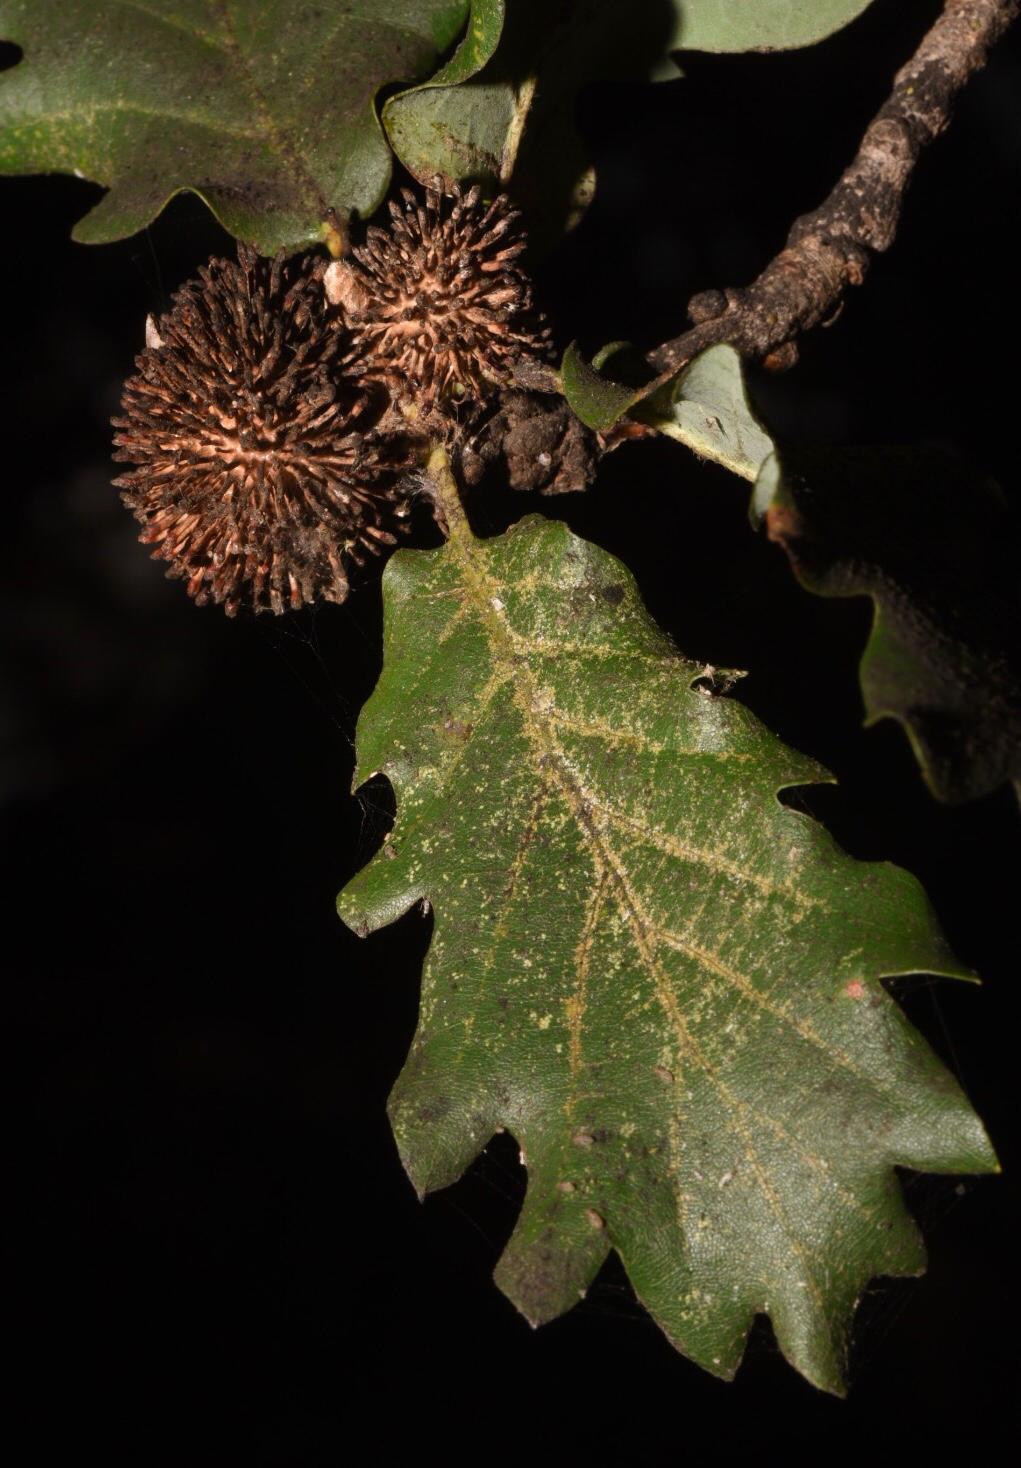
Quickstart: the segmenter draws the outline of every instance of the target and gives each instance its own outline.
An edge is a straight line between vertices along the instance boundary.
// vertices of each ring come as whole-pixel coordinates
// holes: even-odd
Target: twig
[[[944,9],[909,62],[897,73],[891,95],[868,127],[855,158],[820,208],[795,220],[784,249],[747,288],[702,292],[689,302],[688,315],[694,327],[648,354],[648,361],[658,372],[676,371],[710,345],[727,341],[743,356],[766,359],[766,364],[784,368],[796,361],[795,337],[832,317],[848,286],[862,284],[872,253],[886,250],[894,240],[905,192],[920,152],[947,127],[956,96],[973,73],[984,65],[988,51],[1018,14],[1021,0],[946,0]]]

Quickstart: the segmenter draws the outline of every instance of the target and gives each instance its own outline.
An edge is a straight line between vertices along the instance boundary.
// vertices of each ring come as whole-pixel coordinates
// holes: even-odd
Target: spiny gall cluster
[[[530,280],[518,261],[528,245],[520,228],[520,216],[504,195],[485,206],[478,186],[444,196],[436,182],[426,190],[424,204],[408,189],[401,190],[401,203],[390,202],[390,229],[369,228],[365,245],[352,250],[353,260],[336,262],[326,271],[326,291],[344,315],[364,372],[383,378],[395,393],[412,398],[425,412],[440,402],[483,399],[510,381],[512,368],[524,358],[547,359],[550,349],[550,328],[534,308]]]
[[[114,420],[116,458],[135,466],[115,481],[143,529],[140,538],[199,603],[220,602],[231,616],[242,607],[279,612],[319,599],[345,600],[350,567],[394,543],[405,522],[423,437],[455,430],[461,403],[478,404],[510,379],[515,363],[549,356],[549,329],[534,309],[530,284],[518,260],[525,247],[517,213],[503,196],[486,206],[477,187],[445,197],[435,184],[421,203],[407,189],[392,207],[390,231],[374,228],[348,261],[264,259],[240,245],[237,262],[215,259],[175,295],[170,312],[147,326],[147,343],[124,390],[121,416]]]
[[[370,431],[374,410],[369,392],[342,374],[343,340],[327,325],[320,282],[298,264],[265,260],[242,245],[238,261],[214,260],[176,294],[171,311],[161,318],[123,391],[123,416],[115,420],[115,458],[137,466],[115,481],[143,528],[140,540],[170,564],[168,576],[186,578],[188,591],[200,605],[215,600],[232,616],[246,601],[254,610],[296,608],[317,598],[343,602],[349,588],[344,564],[396,542],[391,525],[402,511],[388,447]]]

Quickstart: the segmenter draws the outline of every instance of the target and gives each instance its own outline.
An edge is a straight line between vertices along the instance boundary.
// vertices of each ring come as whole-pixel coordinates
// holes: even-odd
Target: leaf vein
[[[261,119],[268,141],[300,182],[322,218],[329,212],[329,204],[315,179],[306,167],[300,152],[292,143],[284,128],[280,126],[239,43],[234,27],[234,19],[229,0],[210,0],[215,12],[219,15],[229,55],[235,66],[249,95],[252,106]]]
[[[667,929],[660,928],[660,935],[666,945],[689,956],[703,967],[735,988],[741,995],[778,1020],[792,1028],[801,1038],[819,1050],[834,1063],[850,1071],[855,1077],[888,1099],[896,1101],[897,1097],[874,1076],[856,1064],[848,1054],[827,1044],[811,1025],[794,1015],[784,1006],[777,1003],[756,987],[748,977],[724,962],[719,956]]]
[[[139,0],[113,0],[113,3],[147,17],[156,23],[184,34],[196,40],[222,55],[229,56],[229,49],[219,42],[210,34],[175,16],[151,10]]]
[[[811,1257],[791,1224],[761,1162],[740,1110],[743,1103],[734,1095],[696,1041],[681,1012],[671,981],[659,962],[651,937],[657,928],[644,911],[622,863],[605,836],[593,822],[583,790],[578,786],[569,761],[554,736],[548,718],[548,701],[540,694],[526,660],[521,658],[515,692],[526,730],[537,752],[539,768],[554,772],[581,831],[588,836],[597,870],[611,875],[637,950],[648,973],[653,978],[664,1016],[669,1020],[680,1045],[706,1075],[726,1105],[763,1198],[802,1265],[806,1287],[816,1307],[821,1311],[824,1298],[811,1266]],[[484,563],[485,552],[477,549],[466,526],[452,522],[448,544],[476,598],[480,618],[487,629],[494,662],[515,665],[506,650],[525,640],[514,636],[506,618],[506,607]]]

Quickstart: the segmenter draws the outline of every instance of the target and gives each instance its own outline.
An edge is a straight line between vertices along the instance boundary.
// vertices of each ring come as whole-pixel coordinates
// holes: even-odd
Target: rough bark
[[[897,73],[890,96],[867,128],[856,156],[821,206],[795,220],[784,248],[749,287],[699,293],[688,304],[693,328],[649,353],[648,361],[660,373],[675,372],[708,346],[727,341],[743,355],[779,369],[796,361],[796,337],[831,318],[838,309],[847,287],[863,283],[873,253],[885,251],[895,238],[904,196],[918,158],[926,146],[948,126],[956,97],[972,74],[984,65],[990,48],[1017,16],[1021,0],[949,0],[909,62]]]

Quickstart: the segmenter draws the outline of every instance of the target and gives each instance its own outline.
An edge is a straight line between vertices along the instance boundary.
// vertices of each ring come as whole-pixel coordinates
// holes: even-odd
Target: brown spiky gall
[[[326,293],[348,327],[363,373],[384,379],[395,395],[414,401],[422,411],[464,400],[479,401],[510,381],[515,364],[525,359],[548,360],[551,347],[549,326],[534,305],[531,282],[519,259],[527,247],[518,212],[504,194],[485,205],[478,185],[464,192],[455,184],[446,195],[437,179],[420,200],[411,190],[401,190],[401,202],[390,202],[390,228],[370,227],[363,246],[355,247],[350,258],[330,264],[325,276]]]
[[[321,598],[339,603],[347,597],[349,567],[393,544],[406,511],[400,488],[401,449],[373,430],[380,409],[370,383],[346,373],[348,342],[328,319],[320,262],[269,260],[240,245],[237,260],[215,259],[177,293],[167,314],[147,324],[145,349],[124,389],[121,416],[115,419],[115,458],[135,466],[115,481],[143,529],[139,539],[169,564],[167,576],[184,578],[196,603],[220,602],[230,616],[244,606],[278,613]]]

